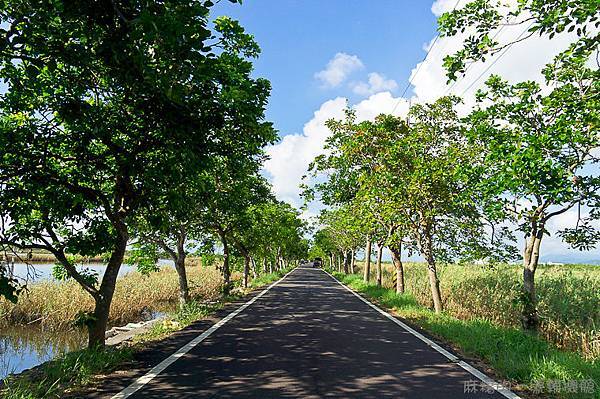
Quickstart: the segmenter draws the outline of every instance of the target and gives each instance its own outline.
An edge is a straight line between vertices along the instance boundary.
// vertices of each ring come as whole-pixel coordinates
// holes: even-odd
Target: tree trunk
[[[275,271],[280,270],[281,266],[280,264],[281,258],[281,247],[278,247],[277,250],[276,258]]]
[[[190,301],[188,283],[185,266],[186,257],[185,246],[184,246],[186,237],[184,232],[180,232],[177,243],[177,249],[176,256],[174,260],[175,266],[176,271],[178,275],[179,285],[179,302],[181,308]]]
[[[380,287],[382,286],[382,255],[384,246],[380,243],[378,243],[377,260],[376,266],[377,272],[377,286]]]
[[[127,228],[124,223],[120,223],[117,227],[117,237],[113,251],[106,267],[98,294],[95,298],[95,307],[91,319],[86,323],[88,328],[88,348],[100,347],[104,347],[105,343],[105,337],[110,308],[115,288],[119,270],[123,261],[128,241],[128,233]]]
[[[228,295],[230,288],[230,281],[229,252],[229,248],[228,241],[222,229],[219,234],[223,247],[223,264],[222,268],[223,284],[223,290],[224,294]]]
[[[396,272],[396,292],[402,295],[405,291],[405,284],[403,264],[401,258],[402,244],[398,244],[397,246],[391,246],[390,248],[392,255],[392,257]]]
[[[372,245],[370,237],[367,237],[367,243],[365,251],[365,255],[364,276],[364,282],[369,282],[370,278],[370,274],[371,254],[371,247]]]
[[[435,259],[433,255],[433,246],[432,239],[430,235],[426,235],[425,242],[424,255],[426,259],[428,269],[428,273],[430,285],[434,307],[435,313],[440,313],[443,309],[440,290],[439,281],[437,274]]]
[[[522,311],[522,326],[525,330],[534,331],[538,330],[540,322],[537,307],[537,299],[535,287],[535,274],[539,260],[539,255],[540,247],[543,236],[544,225],[534,225],[530,235],[526,240],[523,259],[524,263],[523,274]]]
[[[343,267],[343,271],[346,275],[347,274],[349,273],[350,263],[350,256],[349,252],[351,251],[346,251],[344,252]]]
[[[329,259],[330,265],[330,269],[333,270],[334,268],[334,254],[332,253],[330,253]]]
[[[110,301],[103,297],[99,297],[95,299],[95,307],[92,315],[93,319],[91,319],[87,322],[88,334],[88,348],[103,347],[105,346],[105,337],[108,321],[108,317],[110,309]]]
[[[351,252],[350,273],[353,274],[355,273],[355,252],[356,252],[353,248],[351,251]]]
[[[258,276],[259,272],[258,267],[254,258],[255,257],[251,257],[251,262],[253,274],[253,278],[256,279]]]
[[[251,262],[250,257],[248,254],[244,254],[244,266],[243,287],[246,288],[248,287],[249,276],[250,270],[250,266]]]
[[[185,264],[186,256],[185,252],[181,252],[183,253],[179,253],[177,259],[175,263],[175,268],[177,272],[179,281],[179,302],[181,307],[190,301],[188,283],[186,273]]]

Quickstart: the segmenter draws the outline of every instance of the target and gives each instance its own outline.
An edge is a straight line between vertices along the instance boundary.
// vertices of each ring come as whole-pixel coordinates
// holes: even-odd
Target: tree
[[[323,211],[320,218],[322,223],[328,226],[327,229],[329,235],[335,249],[330,248],[330,251],[336,251],[342,255],[343,261],[343,270],[347,275],[350,271],[352,254],[361,242],[360,221],[354,212],[354,208],[351,204],[331,210]]]
[[[352,111],[347,111],[346,120],[327,122],[333,134],[328,143],[328,155],[320,159],[316,170],[323,170],[333,179],[320,182],[316,189],[325,193],[324,198],[350,198],[345,201],[354,203],[362,210],[363,230],[379,244],[380,252],[385,244],[390,245],[400,254],[398,244],[408,240],[426,259],[434,307],[437,312],[442,311],[442,300],[437,273],[437,262],[472,256],[483,257],[491,252],[485,236],[481,197],[474,189],[472,182],[476,180],[474,162],[477,147],[470,144],[466,139],[464,129],[453,108],[458,99],[446,97],[431,104],[413,106],[410,111],[410,123],[393,116],[380,115],[373,121],[356,122]],[[337,184],[348,171],[353,175],[352,195],[346,197],[337,191],[345,190],[345,184]],[[400,286],[403,272],[401,262],[396,262]]]
[[[204,206],[204,214],[201,219],[205,230],[209,231],[219,238],[223,252],[223,263],[221,267],[223,278],[224,292],[228,293],[231,287],[230,257],[232,252],[234,233],[238,228],[238,224],[245,223],[246,213],[252,206],[263,203],[271,199],[270,187],[264,178],[258,174],[260,164],[260,158],[249,158],[225,157],[214,160],[216,167],[205,175],[206,196],[201,202]]]
[[[381,176],[391,182],[389,196],[394,201],[396,209],[404,215],[407,231],[420,253],[426,260],[433,303],[436,312],[442,311],[442,299],[437,272],[437,261],[450,259],[456,256],[461,256],[463,251],[472,250],[475,243],[484,236],[476,196],[471,189],[471,177],[468,172],[473,158],[473,150],[464,140],[462,127],[453,108],[458,99],[444,97],[431,104],[413,106],[409,113],[411,123],[405,135],[400,135],[382,160]]]
[[[550,1],[524,0],[515,5],[495,3],[485,0],[476,0],[459,9],[445,14],[439,20],[439,30],[443,36],[453,36],[468,29],[472,32],[463,43],[463,48],[453,55],[446,57],[445,64],[450,80],[456,79],[456,74],[464,71],[468,62],[485,61],[486,55],[498,53],[512,44],[495,42],[491,35],[509,24],[527,26],[517,41],[524,40],[537,33],[550,39],[562,32],[576,32],[575,40],[542,70],[547,89],[534,82],[524,82],[512,85],[495,76],[488,80],[486,89],[478,93],[478,107],[471,115],[472,138],[480,144],[486,178],[481,181],[485,195],[497,199],[496,206],[488,208],[488,213],[497,218],[503,214],[519,224],[519,229],[526,235],[523,255],[522,324],[525,329],[536,331],[540,323],[536,306],[535,273],[539,259],[541,243],[550,219],[577,206],[578,216],[574,226],[558,233],[575,248],[588,249],[597,244],[600,234],[591,222],[598,217],[598,177],[589,170],[598,160],[593,151],[599,147],[598,124],[598,69],[589,68],[594,62],[598,68],[598,58],[592,59],[593,53],[597,55],[600,42],[598,4],[593,0],[554,0]],[[589,216],[581,216],[581,208],[589,209]]]
[[[566,242],[579,249],[592,249],[600,239],[600,232],[593,226],[593,220],[600,218],[600,178],[591,166],[600,160],[593,154],[600,146],[600,137],[598,132],[599,116],[600,71],[585,67],[587,57],[580,57],[576,63],[570,59],[568,68],[548,66],[546,73],[554,89],[545,96],[537,82],[525,82],[511,85],[496,76],[487,80],[487,90],[479,92],[480,107],[471,114],[472,137],[480,143],[486,172],[481,184],[485,193],[495,199],[497,206],[490,212],[506,212],[508,217],[517,223],[525,238],[523,257],[522,325],[525,329],[536,330],[540,322],[536,306],[535,275],[540,255],[541,243],[551,219],[576,207],[578,211],[574,226],[558,233]],[[581,207],[589,210],[588,216],[581,214]]]
[[[316,257],[323,258],[329,258],[331,254],[335,251],[335,245],[331,236],[327,228],[326,227],[319,230],[314,234],[310,251],[311,257],[316,258]]]
[[[550,38],[563,32],[576,32],[577,38],[561,55],[572,55],[577,58],[597,50],[600,43],[598,4],[597,0],[524,0],[506,3],[489,0],[474,0],[462,7],[443,14],[438,20],[440,36],[454,36],[460,33],[469,33],[463,42],[463,47],[454,54],[445,57],[444,64],[449,80],[456,80],[457,74],[464,73],[472,62],[485,61],[486,57],[500,53],[516,42],[526,40],[536,34]],[[506,26],[525,26],[523,32],[514,41],[500,42],[498,32]]]
[[[181,307],[190,301],[187,273],[185,266],[188,253],[194,250],[205,234],[202,229],[201,220],[203,208],[201,202],[204,195],[201,182],[195,176],[190,176],[187,181],[175,190],[169,192],[160,201],[142,210],[137,214],[133,227],[135,236],[137,240],[133,245],[133,256],[130,262],[137,265],[139,270],[154,271],[161,254],[165,253],[174,263],[179,282],[179,302]]]
[[[275,259],[275,263],[279,265],[292,262],[307,256],[308,247],[306,242],[302,237],[304,230],[304,223],[299,217],[298,211],[288,204],[270,199],[261,203],[249,207],[232,232],[233,241],[245,260],[244,267],[244,286],[247,286],[252,255],[267,257],[272,256],[273,245],[277,246],[275,256],[281,260]]]
[[[0,205],[2,224],[0,244],[22,249],[44,249],[53,253],[70,278],[75,279],[95,300],[95,309],[82,320],[88,326],[90,346],[103,345],[108,315],[117,277],[131,234],[131,226],[137,213],[160,200],[164,188],[178,183],[221,148],[222,140],[219,134],[226,124],[245,126],[247,120],[255,120],[257,111],[261,114],[269,89],[268,81],[250,78],[251,64],[242,57],[257,54],[257,46],[236,22],[223,18],[216,21],[217,36],[208,28],[209,2],[98,2],[73,6],[60,1],[42,1],[33,8],[29,2],[15,0],[3,3],[0,13],[4,36],[0,48],[0,76],[9,87],[0,100]],[[105,273],[99,285],[94,276],[79,272],[66,253],[86,255],[110,254]]]

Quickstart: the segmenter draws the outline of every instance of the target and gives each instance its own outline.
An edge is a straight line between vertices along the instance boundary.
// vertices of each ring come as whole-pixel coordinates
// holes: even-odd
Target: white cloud
[[[344,53],[337,53],[328,63],[325,69],[314,74],[316,79],[321,81],[323,87],[330,88],[337,87],[348,78],[349,75],[356,71],[364,68],[362,61],[355,55],[351,55]]]
[[[346,99],[339,97],[332,100],[326,101],[314,114],[312,119],[305,124],[302,134],[287,135],[277,144],[267,147],[267,155],[271,158],[265,162],[265,169],[271,177],[273,188],[278,198],[295,205],[300,205],[300,190],[299,185],[302,180],[302,176],[306,174],[309,163],[322,152],[326,139],[330,133],[329,129],[325,126],[325,122],[333,117],[339,119],[344,116],[343,112],[346,106]]]
[[[268,173],[276,195],[280,199],[297,206],[301,204],[299,185],[302,181],[302,177],[307,173],[309,163],[313,161],[315,157],[322,153],[325,142],[331,133],[329,129],[325,126],[325,122],[330,119],[342,119],[347,105],[347,99],[339,97],[324,102],[314,114],[312,119],[304,125],[303,133],[284,136],[280,142],[267,148],[267,155],[271,158],[265,162],[264,170]],[[382,113],[391,113],[393,109],[395,115],[405,115],[408,109],[408,100],[394,97],[388,92],[382,92],[373,95],[353,106],[358,120],[370,120]]]
[[[441,16],[444,13],[452,10],[455,6],[459,8],[463,6],[464,4],[468,3],[468,0],[458,0],[458,4],[456,0],[437,0],[432,4],[431,9],[432,13],[437,17]]]
[[[357,119],[360,121],[369,120],[373,120],[378,115],[382,113],[391,114],[398,116],[405,116],[408,111],[408,100],[403,98],[395,97],[389,92],[382,92],[370,96],[369,98],[362,101],[353,106],[353,107],[356,112]]]
[[[355,82],[350,85],[354,93],[361,95],[366,96],[377,93],[387,91],[393,91],[397,89],[398,85],[396,81],[392,79],[387,79],[384,75],[377,73],[373,72],[368,74],[368,82]]]
[[[478,62],[471,65],[464,76],[459,77],[456,83],[447,86],[447,79],[443,63],[443,59],[446,55],[453,54],[460,49],[467,33],[451,37],[439,37],[423,65],[417,64],[413,69],[411,73],[413,88],[415,95],[420,102],[428,102],[446,94],[452,94],[463,96],[465,103],[462,108],[465,112],[474,105],[474,93],[483,86],[488,77],[493,74],[497,74],[514,83],[527,80],[535,80],[543,84],[543,78],[540,72],[544,66],[552,60],[556,54],[566,48],[575,37],[574,33],[565,33],[555,36],[552,40],[535,35],[519,43],[512,45],[508,50],[486,58],[486,62]],[[503,43],[508,43],[522,36],[528,25],[518,25],[514,26],[506,26],[492,34],[496,41]],[[431,10],[437,16],[454,8],[456,0],[438,0],[433,3]],[[516,5],[516,0],[504,1],[508,5]],[[469,1],[460,0],[458,8],[463,6]],[[427,49],[433,44],[433,39],[423,47]]]

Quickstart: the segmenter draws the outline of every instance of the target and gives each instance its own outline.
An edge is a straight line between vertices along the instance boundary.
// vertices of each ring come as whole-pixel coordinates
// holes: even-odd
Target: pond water
[[[68,352],[82,348],[86,345],[87,333],[83,330],[78,329],[66,332],[46,331],[42,330],[39,326],[14,326],[7,328],[2,328],[0,335],[0,379],[4,378],[10,374],[17,373],[53,359],[57,356]]]
[[[68,331],[59,331],[45,330],[36,324],[35,325],[0,327],[0,380],[11,374],[15,374],[50,360],[62,354],[85,347],[87,343],[87,332],[83,329],[76,329]],[[37,263],[30,265],[15,263],[12,268],[13,275],[22,279],[27,279],[28,283],[46,280],[53,280],[52,273],[53,263]],[[177,306],[172,304],[162,304],[159,308],[151,310],[144,316],[143,321],[158,317]],[[106,265],[100,263],[89,263],[78,267],[93,270],[101,279]],[[122,265],[118,276],[122,276],[130,272],[135,272],[135,266]],[[172,266],[173,262],[166,260],[160,260],[161,265]],[[131,320],[136,322],[142,320]]]
[[[54,263],[34,263],[30,264],[20,263],[16,263],[8,265],[9,273],[21,280],[26,280],[28,283],[45,280],[54,280],[52,273]],[[101,263],[89,262],[91,263],[80,264],[76,265],[78,270],[88,270],[98,275],[99,279],[103,276],[106,266],[105,264]],[[135,266],[124,264],[120,267],[119,274],[120,277],[128,273],[136,270]],[[158,263],[162,266],[173,266],[173,261],[164,259],[160,259]]]
[[[83,348],[87,345],[87,330],[74,328],[68,331],[43,330],[39,325],[30,325],[28,326],[16,326],[4,327],[0,329],[0,381],[10,374],[15,374],[23,371],[55,358],[66,353]],[[145,321],[161,317],[176,308],[177,304],[163,303],[156,309],[148,311],[139,321]]]

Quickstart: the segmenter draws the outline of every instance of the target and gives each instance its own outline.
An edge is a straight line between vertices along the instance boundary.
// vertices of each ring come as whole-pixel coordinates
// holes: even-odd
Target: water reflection
[[[67,331],[59,331],[45,330],[39,325],[32,324],[24,326],[0,327],[0,380],[11,374],[18,373],[52,359],[62,354],[85,347],[87,342],[87,332],[82,329],[75,329]],[[15,263],[10,265],[13,275],[30,283],[35,281],[52,280],[53,263],[36,263],[29,265],[22,263]],[[152,309],[148,309],[135,320],[128,320],[124,322],[137,322],[156,318],[176,309],[177,303],[163,303],[154,305]],[[105,264],[99,263],[87,263],[77,267],[91,269],[101,278],[105,270]],[[119,277],[135,271],[135,267],[130,265],[122,265],[119,272]],[[173,262],[168,260],[159,260],[160,265],[173,266]]]
[[[84,330],[76,329],[69,331],[63,331],[59,332],[53,331],[43,330],[38,326],[31,325],[29,326],[17,326],[0,329],[0,379],[4,379],[7,375],[20,372],[52,359],[59,355],[84,347],[86,344],[87,335]]]
[[[17,373],[53,359],[58,356],[85,347],[87,343],[87,331],[83,329],[74,329],[67,331],[44,330],[38,325],[4,327],[0,329],[0,380],[11,374]],[[141,315],[141,319],[128,321],[133,322],[145,321],[162,317],[167,313],[174,311],[177,307],[177,303],[159,303],[152,309],[148,309]],[[109,329],[115,326],[109,325]]]

